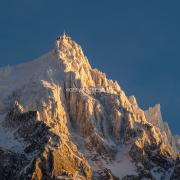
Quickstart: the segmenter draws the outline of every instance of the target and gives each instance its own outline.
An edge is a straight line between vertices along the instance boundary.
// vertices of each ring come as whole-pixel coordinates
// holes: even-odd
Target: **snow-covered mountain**
[[[135,180],[146,179],[159,180],[180,179],[179,168],[179,160],[180,138],[172,135],[167,123],[163,121],[159,104],[145,112],[139,107],[134,96],[127,97],[117,82],[108,79],[104,73],[92,68],[82,50],[80,46],[64,34],[56,39],[55,47],[52,51],[33,61],[25,64],[0,69],[0,175],[0,179],[10,180],[21,179],[31,179],[35,180],[48,179],[112,179]]]

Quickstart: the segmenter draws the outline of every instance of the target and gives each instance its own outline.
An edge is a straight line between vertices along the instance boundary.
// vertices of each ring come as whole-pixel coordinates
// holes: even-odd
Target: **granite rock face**
[[[56,39],[55,48],[48,53],[34,61],[21,65],[0,69],[0,84],[3,88],[0,89],[1,96],[0,103],[0,179],[31,179],[35,180],[48,179],[126,179],[172,179],[178,177],[179,168],[179,159],[177,158],[178,148],[178,141],[172,134],[167,124],[163,121],[159,104],[145,112],[140,108],[134,96],[127,97],[117,82],[108,79],[104,73],[92,68],[82,50],[80,46],[65,34]]]
[[[171,176],[171,180],[179,180],[180,176],[180,154],[178,154],[177,157],[175,165]]]

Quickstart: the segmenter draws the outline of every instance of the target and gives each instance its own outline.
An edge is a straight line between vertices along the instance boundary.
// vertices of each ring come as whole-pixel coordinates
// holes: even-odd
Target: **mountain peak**
[[[56,38],[55,49],[55,51],[58,55],[59,59],[63,61],[69,68],[69,70],[78,71],[82,68],[82,66],[90,67],[88,60],[84,54],[82,49],[81,46],[71,39],[71,37],[69,36],[64,32],[62,35]]]
[[[140,108],[134,96],[128,98],[117,83],[107,78],[105,74],[96,69],[92,68],[83,52],[82,48],[65,33],[56,39],[55,49],[32,62],[6,69],[0,69],[0,158],[1,162],[6,162],[5,165],[0,163],[0,179],[27,179],[28,176],[31,179],[85,179],[110,179],[115,176],[120,179],[142,179],[142,177],[150,179],[171,179],[179,174],[179,157],[176,161],[176,145],[179,150],[180,144],[179,136],[174,139],[167,124],[163,121],[160,109],[160,105],[156,105],[145,112]],[[18,165],[13,174],[11,170],[14,165]]]
[[[62,32],[64,33],[56,38],[57,41],[61,41],[69,39],[71,39],[69,35],[65,32]]]
[[[64,31],[64,33],[56,38],[56,48],[58,49],[62,46],[67,45],[65,44],[71,43],[72,39],[71,41],[70,35],[69,37]]]
[[[69,36],[64,32],[62,35],[57,37],[56,40],[55,44],[55,48],[57,52],[66,53],[64,54],[69,55],[76,52],[76,53],[82,51],[81,47],[74,41],[72,40],[70,36]],[[83,53],[82,54],[83,56]]]
[[[161,108],[160,104],[156,104],[155,106],[151,107],[147,110],[145,111],[145,115],[148,120],[154,125],[156,125],[161,124],[163,120],[162,119]]]

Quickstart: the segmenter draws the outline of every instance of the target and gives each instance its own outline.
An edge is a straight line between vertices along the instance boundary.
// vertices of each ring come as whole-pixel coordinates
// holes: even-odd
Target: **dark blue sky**
[[[156,103],[160,103],[161,105],[164,119],[168,121],[174,133],[180,133],[180,31],[180,0],[175,0],[171,1],[167,0],[123,0],[90,0],[88,1],[82,0],[20,0],[16,1],[12,0],[0,0],[0,66],[11,65],[28,61],[37,57],[50,50],[53,46],[55,37],[62,33],[64,29],[69,33],[71,37],[75,40],[82,46],[92,65],[100,70],[104,71],[112,79],[117,80],[128,95],[134,94],[136,96],[140,106],[144,109]]]

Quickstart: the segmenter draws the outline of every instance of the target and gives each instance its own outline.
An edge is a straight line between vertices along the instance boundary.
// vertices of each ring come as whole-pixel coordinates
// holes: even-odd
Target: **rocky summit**
[[[0,173],[0,180],[62,180],[67,179],[80,180],[148,180],[180,180],[180,161],[179,157],[180,143],[180,136],[173,136],[167,123],[163,121],[159,104],[144,111],[139,106],[134,96],[127,97],[117,82],[107,78],[105,74],[91,67],[81,47],[68,36],[64,34],[56,39],[54,48],[48,53],[33,61],[12,67],[8,66],[0,69]]]

